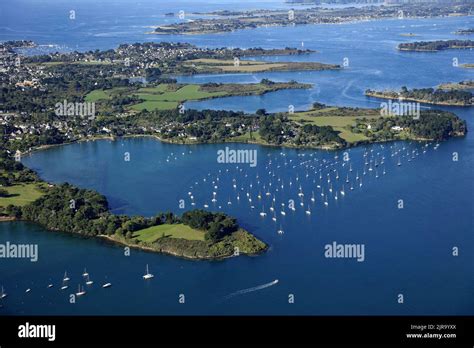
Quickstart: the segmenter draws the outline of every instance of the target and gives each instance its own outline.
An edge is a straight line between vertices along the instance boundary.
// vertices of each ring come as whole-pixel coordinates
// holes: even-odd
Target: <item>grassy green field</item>
[[[10,195],[9,197],[0,197],[0,206],[5,207],[11,204],[17,206],[23,206],[34,201],[44,194],[39,190],[40,184],[22,184],[20,185],[15,185],[7,187],[1,187],[8,191]]]
[[[201,58],[199,59],[195,59],[186,61],[195,64],[220,65],[230,65],[234,66],[234,60],[230,59],[219,59],[205,58]],[[241,60],[238,65],[262,65],[267,64],[266,62],[252,61]]]
[[[277,63],[271,63],[256,61],[249,61],[241,60],[238,65],[234,65],[234,60],[210,59],[196,59],[194,60],[190,60],[186,62],[191,64],[198,70],[217,69],[223,72],[247,73],[250,72],[262,72],[286,67],[287,64]]]
[[[130,109],[139,111],[146,110],[150,111],[155,110],[167,110],[176,109],[178,105],[186,101],[195,100],[199,100],[236,95],[256,95],[284,88],[307,88],[311,85],[280,84],[268,85],[256,83],[257,84],[226,84],[215,86],[204,86],[199,85],[161,84],[155,87],[146,87],[138,89],[129,89],[122,87],[118,87],[108,90],[95,90],[86,95],[85,101],[94,102],[105,100],[109,100],[116,95],[136,95],[143,101],[139,103],[132,105]]]
[[[125,87],[115,87],[115,88],[104,90],[96,90],[92,91],[86,95],[85,100],[85,101],[90,102],[96,102],[102,100],[108,100],[112,98],[112,96],[125,93],[129,91],[129,88]]]
[[[292,71],[311,70],[332,69],[336,69],[339,67],[335,65],[327,65],[316,62],[266,62],[262,61],[240,60],[236,65],[233,59],[195,59],[184,62],[183,66],[189,67],[195,69],[195,72],[200,73],[245,73],[254,72],[277,71]]]
[[[164,86],[161,85],[156,88],[147,88],[139,89],[137,94],[139,98],[144,100],[144,102],[132,106],[133,109],[138,110],[142,110],[146,109],[150,111],[156,109],[160,110],[173,109],[177,107],[182,102],[190,100],[199,100],[228,95],[224,92],[214,92],[212,93],[201,91],[199,85],[187,85],[182,87],[177,90],[168,90],[166,85]]]
[[[178,238],[190,240],[204,240],[204,232],[202,231],[196,230],[186,225],[182,224],[164,224],[162,225],[154,226],[146,229],[140,230],[134,233],[133,236],[136,240],[143,241],[148,243],[152,243],[158,239],[164,236],[172,238]]]
[[[339,108],[327,108],[322,110],[297,113],[288,116],[290,119],[296,122],[310,123],[319,126],[331,126],[335,130],[339,132],[340,137],[350,143],[369,139],[361,133],[354,133],[345,127],[356,124],[356,119],[365,117],[367,119],[379,117],[378,114],[371,112],[367,115],[353,116],[333,116],[334,113],[339,113]]]
[[[248,141],[259,142],[263,143],[263,141],[259,133],[255,131],[253,132],[252,133],[252,140],[250,137],[250,132],[248,132],[242,135],[231,138],[231,140],[238,142],[246,142]]]
[[[99,100],[105,100],[109,99],[110,95],[110,94],[103,90],[95,90],[89,93],[88,93],[84,100],[87,102],[95,102]]]

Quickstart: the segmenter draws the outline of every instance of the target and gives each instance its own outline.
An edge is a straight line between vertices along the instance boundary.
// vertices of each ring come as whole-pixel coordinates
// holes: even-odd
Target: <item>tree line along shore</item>
[[[382,91],[366,90],[364,95],[371,97],[419,102],[422,103],[438,105],[459,106],[474,106],[474,94],[468,90],[474,88],[473,81],[463,81],[459,83],[450,83],[442,84],[437,88],[428,88],[412,89],[410,90],[406,87],[402,87],[400,91],[394,91],[388,90]]]

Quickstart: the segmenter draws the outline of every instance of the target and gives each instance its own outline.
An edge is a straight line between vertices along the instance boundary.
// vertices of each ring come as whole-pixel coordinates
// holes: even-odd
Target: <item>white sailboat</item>
[[[2,285],[0,295],[0,299],[3,299],[7,297],[8,296],[5,292],[3,287]]]
[[[112,286],[112,284],[108,282],[108,283],[103,284],[102,287],[103,288],[108,288]]]
[[[146,280],[151,279],[155,276],[153,274],[149,273],[148,263],[146,266],[146,272],[144,276],[143,274],[143,278]]]
[[[82,296],[86,294],[86,290],[85,292],[84,288],[79,285],[78,288],[78,292],[76,292],[76,296]]]
[[[281,235],[281,234],[285,233],[284,232],[281,225],[280,224],[280,229],[276,232]]]
[[[67,272],[65,272],[62,283],[61,290],[66,290],[68,288],[68,284],[66,283],[71,279],[67,276]]]
[[[303,190],[302,192],[302,188],[300,185],[299,190],[298,196],[300,197],[303,197],[304,195]]]
[[[277,220],[276,215],[274,212],[273,215],[272,219],[275,223]]]
[[[86,285],[92,285],[93,283],[94,282],[90,280],[90,278],[89,273],[86,277]]]
[[[84,268],[83,277],[87,277],[89,274],[86,269],[87,268]]]

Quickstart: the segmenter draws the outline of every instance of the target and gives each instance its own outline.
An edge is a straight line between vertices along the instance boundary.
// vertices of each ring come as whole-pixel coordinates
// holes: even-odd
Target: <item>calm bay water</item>
[[[122,248],[105,242],[49,232],[35,225],[21,222],[0,224],[0,242],[35,243],[39,244],[39,262],[9,259],[0,261],[0,283],[9,294],[0,310],[0,314],[310,314],[474,314],[472,268],[474,264],[473,201],[474,140],[471,132],[466,137],[443,142],[436,151],[433,144],[410,143],[378,144],[349,150],[354,173],[340,166],[334,152],[284,149],[240,144],[226,145],[234,149],[257,149],[258,167],[217,164],[216,154],[224,145],[188,146],[165,144],[149,138],[135,138],[74,144],[35,153],[23,160],[26,165],[38,171],[43,179],[57,183],[66,181],[82,187],[95,189],[107,196],[114,213],[151,215],[169,209],[179,214],[178,200],[184,198],[190,209],[189,191],[195,196],[196,207],[225,211],[238,218],[242,225],[270,245],[270,251],[257,257],[242,257],[213,262],[195,262],[164,255],[134,251],[127,258]],[[120,43],[149,40],[186,41],[202,46],[279,47],[302,45],[319,51],[307,56],[270,58],[274,60],[313,60],[341,64],[344,57],[349,58],[349,67],[345,71],[180,77],[182,82],[254,82],[264,78],[315,83],[309,91],[282,91],[259,97],[235,97],[188,104],[188,107],[253,111],[261,107],[271,111],[286,110],[289,103],[302,110],[316,101],[334,105],[377,107],[381,102],[363,97],[364,89],[434,86],[442,82],[472,79],[472,70],[452,67],[454,56],[461,62],[472,61],[472,51],[450,51],[434,53],[400,53],[395,50],[397,43],[415,39],[403,37],[399,33],[414,32],[423,40],[452,38],[455,29],[472,26],[473,18],[458,18],[368,22],[342,25],[260,29],[223,34],[186,37],[153,37],[143,34],[144,26],[168,19],[154,16],[182,9],[184,3],[155,5],[145,2],[124,12],[123,4],[111,2],[104,9],[69,29],[56,15],[69,7],[69,3],[61,2],[53,7],[39,7],[54,17],[36,16],[29,27],[21,23],[31,15],[19,16],[12,7],[6,7],[11,15],[8,22],[1,20],[0,39],[33,39],[41,43],[81,49],[110,48]],[[356,186],[355,171],[362,177],[364,185],[351,191],[345,185],[346,195],[324,207],[319,196],[314,204],[308,201],[319,179],[315,168],[332,168],[332,162],[343,180],[347,174]],[[365,261],[324,258],[324,245],[334,242],[365,244]],[[81,275],[85,266],[95,283],[76,304],[70,304],[68,294],[58,289],[65,269],[71,277],[71,290],[83,281]],[[265,193],[270,181],[277,204],[293,199],[299,204],[296,211],[277,217],[277,223],[258,215],[272,203]],[[386,174],[376,178],[374,172],[362,176],[364,151],[386,157]],[[184,10],[235,9],[235,4],[189,3]],[[473,108],[443,108],[458,113],[472,130]],[[156,278],[149,282],[142,281],[145,264],[149,264]],[[305,193],[305,206],[300,208],[298,197],[299,185]],[[108,290],[99,287],[106,280],[114,284]],[[454,245],[461,249],[458,258],[451,255]],[[400,155],[390,156],[398,151],[402,154],[402,166],[395,165]],[[186,304],[178,304],[178,294],[185,294]],[[404,293],[405,304],[397,304],[397,296]],[[131,152],[131,162],[123,161],[124,152]],[[404,210],[396,209],[399,198],[404,200]],[[212,192],[217,192],[217,204],[211,205]],[[452,162],[453,151],[459,153],[460,161]],[[289,293],[295,295],[295,304],[288,304]],[[342,184],[331,175],[335,189]],[[253,204],[247,201],[246,192],[253,196]],[[309,216],[304,213],[308,205],[313,213]],[[286,6],[268,2],[266,6]],[[277,284],[265,287],[277,279]],[[256,197],[261,190],[262,200]]]

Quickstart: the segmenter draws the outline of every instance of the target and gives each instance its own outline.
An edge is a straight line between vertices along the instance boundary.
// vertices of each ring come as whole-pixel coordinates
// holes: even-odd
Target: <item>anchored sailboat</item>
[[[5,292],[3,287],[2,285],[0,295],[0,299],[6,298],[8,296]]]
[[[282,225],[280,225],[280,229],[276,232],[281,235],[281,234],[285,233],[284,232],[282,228]]]
[[[90,280],[89,274],[87,274],[86,279],[86,285],[92,285],[93,283],[94,282]]]
[[[155,276],[153,274],[149,273],[148,263],[146,266],[146,272],[144,276],[143,274],[143,278],[146,280],[151,279]]]
[[[86,294],[86,292],[83,287],[82,288],[80,284],[78,287],[78,293],[77,291],[76,296],[82,296]]]

